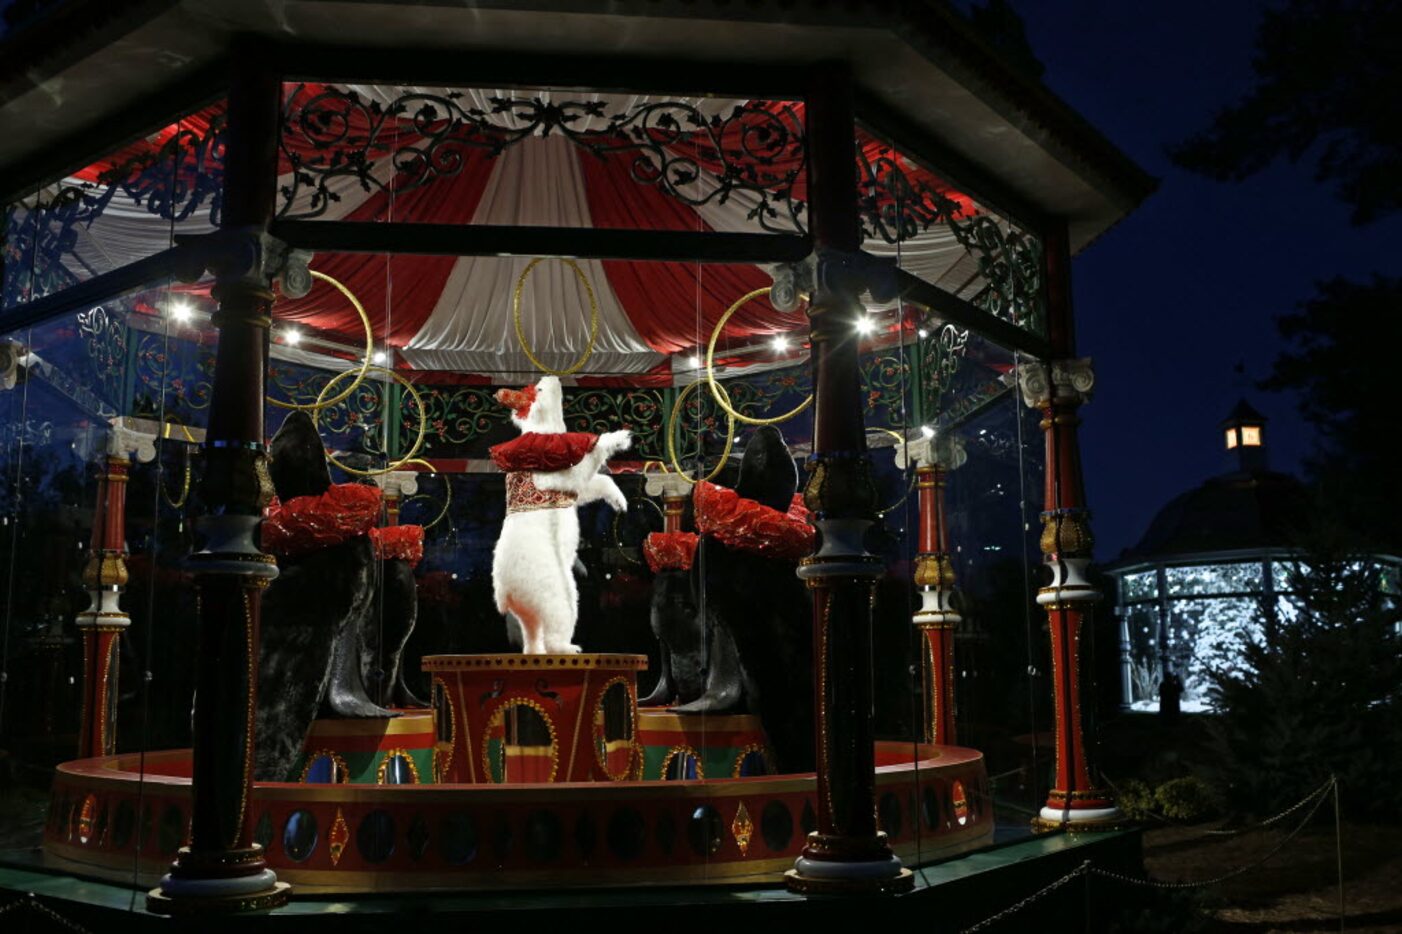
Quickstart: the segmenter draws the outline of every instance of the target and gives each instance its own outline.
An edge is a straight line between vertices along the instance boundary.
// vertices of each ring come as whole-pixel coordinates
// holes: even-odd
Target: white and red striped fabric
[[[389,158],[377,160],[373,186],[350,177],[335,178],[322,220],[590,228],[756,232],[761,228],[749,216],[758,199],[747,191],[693,206],[632,177],[633,153],[601,159],[559,134],[524,138],[494,156],[488,149],[458,148],[462,166],[427,185],[397,192]],[[530,258],[325,254],[316,256],[312,267],[341,280],[360,298],[370,314],[377,344],[395,348],[397,367],[507,383],[533,379],[537,372],[520,347],[512,312],[513,292]],[[690,355],[708,342],[714,324],[735,299],[771,281],[762,267],[664,262],[578,260],[597,298],[599,321],[591,355],[577,375],[577,382],[671,383],[674,354]],[[540,263],[522,290],[522,329],[537,358],[554,369],[567,368],[589,346],[590,304],[574,273],[562,262]],[[932,282],[958,284],[976,275],[972,260],[944,227],[935,227],[896,249],[873,237],[863,247],[876,255],[898,256],[902,267]],[[305,298],[277,302],[275,319],[354,348],[364,332],[355,311],[330,288],[320,284]],[[793,354],[802,354],[803,315],[779,313],[760,300],[740,310],[729,320],[724,337],[727,348],[752,344],[773,334],[794,333]],[[146,256],[169,241],[170,224],[136,206],[112,218],[105,235],[120,240],[123,252]],[[906,174],[937,187],[971,213],[980,209],[917,164],[901,159]],[[598,95],[612,114],[645,102],[647,98]],[[462,105],[490,111],[489,97],[504,92],[464,91]],[[689,102],[706,113],[727,113],[741,102],[700,99]],[[393,131],[401,145],[423,139],[408,116]],[[901,158],[878,141],[859,136],[864,155]],[[701,159],[697,193],[714,184],[716,167]],[[364,98],[389,100],[387,89],[355,87]],[[107,265],[122,262],[105,244],[97,244]],[[291,182],[292,166],[284,153],[280,186]],[[508,114],[489,117],[511,129],[515,118]],[[74,178],[92,181],[100,163]],[[675,370],[693,371],[685,360],[677,359]],[[147,141],[157,146],[173,127]],[[317,94],[320,88],[305,86],[296,93]],[[202,126],[198,114],[183,125]],[[794,196],[805,194],[801,176]],[[316,151],[292,149],[304,158]]]

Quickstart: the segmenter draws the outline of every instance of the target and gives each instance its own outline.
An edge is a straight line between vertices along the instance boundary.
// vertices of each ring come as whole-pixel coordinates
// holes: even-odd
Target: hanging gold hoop
[[[696,479],[688,476],[680,464],[676,454],[675,439],[677,424],[687,395],[700,384],[699,380],[684,387],[675,402],[668,421],[666,442],[667,452],[673,468],[679,477],[690,484],[697,483]],[[724,449],[716,466],[702,481],[709,481],[718,475],[729,457],[735,437],[735,420],[732,414],[727,414],[727,429]],[[722,387],[718,387],[721,393],[725,394],[728,402],[728,395]],[[698,429],[698,441],[701,434]]]
[[[442,475],[445,481],[445,497],[442,508],[438,516],[430,522],[421,527],[426,531],[434,527],[447,516],[452,501],[451,494],[451,482],[447,475]],[[426,468],[428,472],[436,476],[441,476],[434,466],[427,460],[420,458],[415,458],[407,462],[406,466],[420,465]]]
[[[574,260],[561,258],[560,261],[571,269],[586,292],[590,306],[590,329],[588,342],[581,356],[570,366],[563,370],[556,370],[547,366],[538,359],[529,345],[523,326],[521,312],[521,299],[523,290],[529,276],[545,258],[535,258],[527,265],[518,279],[513,294],[513,322],[520,347],[526,356],[537,369],[549,375],[560,376],[569,376],[579,371],[592,354],[597,337],[599,325],[599,306],[593,289],[586,275]]]
[[[349,289],[338,280],[326,274],[310,269],[310,275],[314,278],[327,282],[338,290],[348,299],[359,315],[365,330],[366,346],[360,368],[355,380],[344,392],[334,398],[322,402],[319,394],[317,403],[301,404],[280,401],[269,396],[265,397],[268,404],[284,409],[316,413],[322,409],[335,405],[349,397],[360,385],[370,368],[373,351],[373,329],[367,313],[363,305]]]
[[[611,527],[612,528],[613,544],[625,560],[631,564],[640,566],[643,562],[627,553],[622,543],[620,534],[619,523],[625,512],[615,512]],[[665,524],[665,515],[661,507],[649,497],[644,496],[633,502],[642,502],[652,507]]]
[[[706,358],[706,380],[717,403],[733,418],[746,424],[759,426],[779,424],[795,417],[808,408],[815,401],[812,393],[798,406],[784,415],[768,418],[757,418],[744,415],[732,408],[728,396],[723,391],[718,392],[720,385],[715,378],[713,361],[715,346],[721,331],[732,315],[741,307],[756,298],[770,294],[772,287],[762,287],[743,296],[728,308],[718,321],[709,340]]]
[[[894,511],[906,502],[910,494],[914,490],[916,482],[916,475],[912,470],[909,481],[902,495],[891,505],[877,511],[877,516],[884,517]],[[892,429],[881,427],[875,427],[866,430],[883,432],[892,437],[900,444],[904,444],[906,440],[904,435]]]
[[[332,454],[327,452],[327,461],[348,473],[359,476],[379,476],[396,470],[416,459],[424,443],[428,421],[423,399],[413,385],[397,373],[380,366],[370,366],[365,369],[387,375],[407,389],[417,405],[420,415],[419,431],[415,443],[409,453],[398,461],[382,469],[362,470],[345,465]],[[328,405],[321,402],[321,397],[326,395],[331,388],[352,372],[348,370],[332,377],[323,388],[317,400],[317,408],[313,417],[315,423],[319,422],[320,411]]]

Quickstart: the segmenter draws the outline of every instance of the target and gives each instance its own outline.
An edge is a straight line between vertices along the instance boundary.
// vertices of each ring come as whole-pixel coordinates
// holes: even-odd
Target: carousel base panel
[[[596,886],[780,884],[815,825],[815,778],[812,774],[697,780],[466,785],[257,783],[251,801],[255,840],[263,845],[268,866],[299,895]],[[53,783],[43,845],[46,860],[99,878],[155,885],[189,835],[190,752],[170,750],[141,757],[132,753],[61,764]],[[983,756],[975,750],[904,743],[877,743],[877,802],[882,828],[903,864],[912,868],[990,845],[994,822]]]
[[[651,918],[648,925],[681,930],[715,930],[718,925],[741,925],[753,930],[757,921],[809,924],[823,930],[837,918],[871,918],[871,896],[804,898],[772,880],[765,886],[701,887],[658,886],[645,888],[503,892],[477,892],[320,896],[299,888],[288,905],[249,917],[231,916],[204,930],[284,930],[301,934],[382,932],[389,917],[397,929],[410,930],[419,922],[440,930],[444,924],[557,923],[577,929],[595,922],[614,928],[620,916]],[[910,894],[886,897],[879,903],[882,925],[910,923],[931,934],[964,930],[1076,869],[1084,860],[1111,871],[1136,875],[1142,868],[1139,831],[1088,835],[1054,833],[994,846],[914,870],[914,888]],[[147,912],[141,887],[92,879],[81,865],[40,857],[34,852],[0,851],[0,910],[15,901],[33,899],[49,911],[90,930],[169,930],[170,920]],[[1095,879],[1090,899],[1081,882],[1056,889],[1028,908],[1025,917],[1011,919],[1010,931],[1046,927],[1052,918],[1057,929],[1083,930],[1088,906],[1093,913],[1092,926],[1110,916],[1126,898],[1127,887]]]

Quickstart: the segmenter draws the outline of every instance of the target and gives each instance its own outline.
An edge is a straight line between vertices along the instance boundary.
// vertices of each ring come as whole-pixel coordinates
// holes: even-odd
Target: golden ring
[[[445,486],[445,497],[442,509],[436,518],[421,527],[426,531],[435,526],[447,516],[451,503],[451,480],[444,474]],[[434,475],[438,475],[436,468],[427,460],[420,458],[416,458],[407,462],[406,466],[413,465],[421,465]]]
[[[398,461],[382,469],[372,470],[362,470],[345,465],[328,451],[326,460],[348,473],[361,476],[378,476],[394,471],[416,459],[424,443],[427,426],[427,415],[422,397],[411,383],[394,371],[378,366],[369,366],[365,370],[379,372],[389,376],[407,389],[418,407],[420,415],[419,431],[415,443],[409,453]],[[317,399],[318,406],[314,415],[314,422],[319,420],[319,412],[327,406],[321,402],[321,398],[336,384],[352,372],[348,370],[332,377],[323,388]]]
[[[717,403],[729,416],[746,424],[759,426],[779,424],[795,417],[808,408],[814,402],[814,396],[811,392],[806,399],[794,409],[784,415],[768,418],[755,418],[741,414],[731,406],[728,397],[721,388],[714,375],[713,361],[715,346],[722,328],[739,308],[758,297],[770,294],[772,287],[762,287],[743,296],[728,308],[718,321],[711,335],[706,354],[706,380]]]
[[[363,305],[349,289],[337,279],[315,270],[310,270],[310,275],[314,278],[326,281],[340,291],[351,303],[359,315],[365,329],[366,346],[359,372],[354,382],[343,392],[334,398],[322,402],[319,394],[317,402],[309,404],[300,404],[279,401],[267,395],[266,402],[276,407],[290,410],[318,412],[323,408],[332,406],[346,399],[358,388],[370,368],[373,351],[373,334],[371,322]]]
[[[673,468],[679,477],[688,483],[695,484],[697,480],[687,475],[678,460],[675,447],[676,428],[686,396],[701,383],[697,381],[685,386],[675,401],[667,426],[667,453]],[[702,482],[709,481],[719,474],[730,454],[735,437],[735,419],[727,404],[727,431],[724,449],[714,470],[703,478]],[[721,393],[725,394],[728,402],[728,396],[723,387],[718,387]],[[698,429],[698,441],[701,434]]]
[[[557,376],[569,376],[580,370],[592,354],[597,337],[599,325],[599,308],[594,291],[586,275],[574,260],[561,258],[560,261],[572,269],[587,294],[591,310],[590,331],[587,345],[581,356],[570,366],[562,371],[549,368],[537,358],[528,343],[522,323],[521,310],[521,296],[528,277],[543,258],[535,258],[527,265],[518,279],[513,293],[513,319],[517,338],[522,350],[533,365],[546,374]]]

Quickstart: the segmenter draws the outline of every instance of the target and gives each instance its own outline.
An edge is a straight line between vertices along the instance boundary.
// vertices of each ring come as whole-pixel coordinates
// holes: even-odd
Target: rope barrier
[[[80,934],[92,934],[91,930],[64,917],[38,900],[33,893],[26,893],[26,895],[0,907],[0,916],[21,909],[25,909],[33,913],[46,917],[52,921]]]
[[[1263,865],[1277,854],[1306,827],[1325,799],[1325,792],[1333,788],[1335,781],[1331,778],[1322,789],[1315,791],[1295,809],[1311,800],[1315,803],[1299,824],[1261,858],[1229,872],[1210,879],[1178,882],[1161,881],[1149,878],[1137,878],[1094,867],[1090,869],[1094,874],[1127,884],[1165,890],[1181,890],[1210,887],[1240,876]]]
[[[961,931],[961,934],[973,934],[1007,918],[1071,881],[1087,875],[1093,869],[1088,859],[1072,871],[999,912]]]
[[[1337,813],[1338,782],[1332,776],[1327,782],[1300,801],[1252,829],[1268,826],[1308,806],[1309,809],[1300,822],[1263,856],[1231,871],[1208,879],[1184,881],[1166,881],[1147,877],[1140,878],[1097,867],[1088,859],[1075,869],[993,915],[963,930],[960,934],[973,934],[1009,917],[1077,878],[1096,876],[1124,884],[1157,890],[1178,891],[1211,887],[1241,876],[1262,866],[1273,858],[1307,827],[1331,792],[1336,803],[1336,847],[1340,847]],[[1342,876],[1340,871],[1340,924],[1344,919]]]

